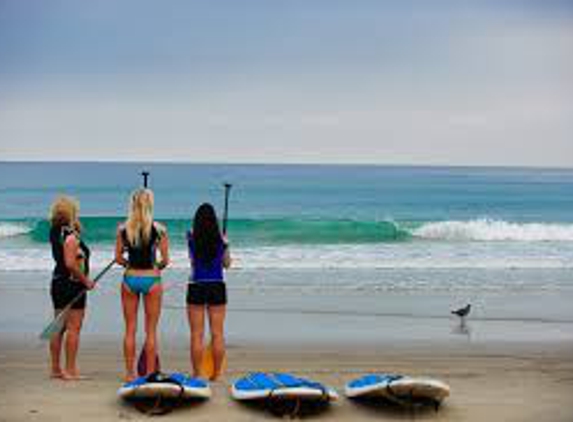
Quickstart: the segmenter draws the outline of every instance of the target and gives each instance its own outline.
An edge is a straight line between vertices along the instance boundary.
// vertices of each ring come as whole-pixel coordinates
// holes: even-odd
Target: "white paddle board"
[[[442,381],[433,378],[413,377],[390,374],[369,374],[349,382],[345,387],[345,395],[350,398],[373,397],[380,397],[399,404],[411,405],[431,403],[438,407],[445,398],[449,396],[450,392],[450,387]]]
[[[208,399],[211,395],[211,390],[207,382],[199,378],[194,378],[182,373],[173,373],[169,374],[154,374],[144,377],[140,377],[130,382],[123,384],[119,389],[117,393],[119,397],[123,399],[155,398]]]

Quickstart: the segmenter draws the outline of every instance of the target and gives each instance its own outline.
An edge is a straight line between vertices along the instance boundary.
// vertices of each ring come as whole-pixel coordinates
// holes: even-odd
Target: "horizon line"
[[[512,169],[516,170],[523,169],[560,171],[559,170],[573,171],[573,166],[569,167],[558,165],[504,164],[454,164],[432,163],[423,164],[419,163],[406,163],[354,162],[297,162],[293,161],[275,162],[249,161],[211,161],[207,160],[187,161],[182,160],[160,159],[146,160],[134,159],[130,160],[110,159],[47,159],[33,159],[0,159],[0,164],[109,164],[172,165],[223,166],[290,166],[294,167],[311,166],[338,167],[406,167],[429,168],[466,168],[499,169]]]

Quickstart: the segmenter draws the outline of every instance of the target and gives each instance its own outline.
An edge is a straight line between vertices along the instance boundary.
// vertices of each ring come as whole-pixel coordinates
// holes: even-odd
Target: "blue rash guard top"
[[[195,243],[193,239],[192,232],[188,230],[187,235],[187,240],[189,253],[189,257],[193,263],[190,281],[197,282],[224,282],[223,267],[223,261],[227,245],[222,242],[218,245],[216,257],[212,261],[207,262],[196,257],[195,248]]]

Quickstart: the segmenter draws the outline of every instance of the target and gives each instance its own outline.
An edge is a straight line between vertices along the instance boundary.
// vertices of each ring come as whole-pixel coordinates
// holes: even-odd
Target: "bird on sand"
[[[468,315],[469,315],[471,308],[471,304],[467,304],[466,306],[455,310],[452,310],[451,313],[458,316],[462,319],[463,319]]]

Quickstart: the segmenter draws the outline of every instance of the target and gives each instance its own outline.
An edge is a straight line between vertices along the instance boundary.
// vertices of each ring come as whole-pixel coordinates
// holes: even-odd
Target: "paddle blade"
[[[52,339],[55,334],[61,333],[64,327],[65,320],[65,316],[66,312],[62,310],[57,316],[50,324],[46,326],[39,336],[41,340],[47,341]]]
[[[147,365],[147,354],[144,346],[142,349],[139,356],[137,368],[137,372],[139,376],[144,376],[148,374]],[[160,370],[160,362],[159,357],[160,356],[156,355],[155,368],[155,372],[159,372]]]
[[[204,351],[203,354],[200,371],[201,376],[211,380],[215,376],[214,355],[213,350],[212,343],[209,344]],[[224,356],[221,366],[220,374],[223,374],[225,372],[227,364],[226,360],[226,356]]]

